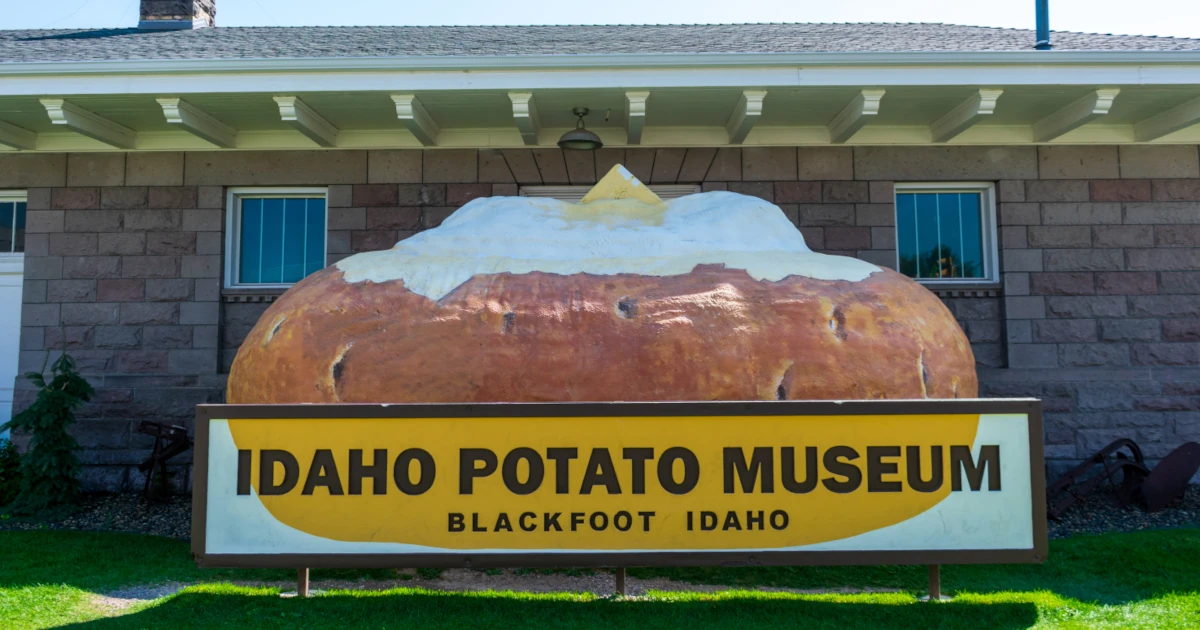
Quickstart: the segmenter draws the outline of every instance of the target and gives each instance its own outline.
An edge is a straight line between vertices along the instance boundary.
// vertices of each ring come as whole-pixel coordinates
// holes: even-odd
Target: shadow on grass
[[[899,594],[852,598],[790,598],[748,593],[721,596],[669,595],[658,601],[618,601],[569,596],[480,595],[415,591],[333,595],[300,602],[281,600],[264,589],[250,590],[206,584],[138,612],[93,623],[102,627],[290,627],[305,626],[345,628],[362,627],[535,627],[783,627],[834,627],[843,628],[921,627],[1022,628],[1037,622],[1036,604],[994,600],[986,604],[964,601],[929,606],[914,604],[908,595]],[[1086,603],[1122,604],[1159,598],[1170,593],[1200,593],[1200,573],[1195,567],[1196,549],[1200,549],[1200,528],[1072,538],[1052,542],[1046,565],[950,566],[943,569],[943,590],[948,593],[1022,592],[1021,600],[1041,590]],[[132,585],[234,581],[293,581],[296,573],[284,570],[197,570],[184,542],[144,536],[77,532],[0,532],[0,588],[63,584],[98,593]],[[925,591],[925,567],[718,567],[630,569],[636,577],[664,577],[687,582],[748,588],[767,586],[800,589],[877,588]],[[395,571],[314,571],[312,579],[391,579]]]
[[[287,600],[262,590],[254,594],[187,591],[158,605],[136,613],[69,626],[102,629],[137,628],[279,627],[332,628],[378,627],[463,628],[690,628],[825,628],[850,629],[968,627],[978,630],[1028,628],[1038,621],[1038,612],[1034,603],[920,603],[898,597],[892,602],[866,603],[803,600],[789,596],[727,595],[719,597],[680,597],[666,601],[590,600],[565,597],[450,593],[404,590],[361,595],[333,594],[302,600]]]
[[[949,594],[961,592],[986,593],[1009,591],[1048,591],[1083,602],[1105,604],[1124,604],[1181,592],[1200,592],[1200,570],[1196,569],[1196,550],[1200,548],[1200,529],[1178,529],[1079,537],[1051,542],[1048,562],[1036,565],[968,565],[943,567],[942,591]],[[651,568],[633,569],[629,572],[636,577],[665,577],[700,584],[720,584],[745,587],[768,586],[805,589],[846,587],[898,589],[922,593],[928,588],[926,567],[896,566],[859,567],[761,567]]]

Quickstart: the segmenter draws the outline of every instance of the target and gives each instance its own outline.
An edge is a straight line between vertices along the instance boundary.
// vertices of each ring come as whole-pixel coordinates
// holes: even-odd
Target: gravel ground
[[[117,495],[87,495],[81,501],[76,511],[68,517],[49,521],[32,521],[25,519],[15,519],[0,520],[0,529],[46,529],[129,532],[155,535],[185,540],[190,539],[191,517],[191,496],[176,496],[165,502],[157,503],[146,503],[139,494],[121,494]]]
[[[22,519],[0,520],[0,529],[49,529],[118,531],[150,534],[186,540],[190,537],[191,506],[190,497],[178,496],[167,502],[147,504],[136,494],[118,495],[92,495],[84,498],[78,511],[70,517],[50,522],[33,522]],[[1050,520],[1048,526],[1049,538],[1056,539],[1076,535],[1182,527],[1200,527],[1200,485],[1192,485],[1181,503],[1174,507],[1152,514],[1139,507],[1121,508],[1110,493],[1099,492],[1072,506],[1059,521]]]
[[[489,572],[467,569],[450,569],[442,572],[435,578],[422,578],[410,570],[399,570],[404,579],[386,580],[315,580],[309,584],[313,596],[332,590],[355,590],[378,591],[399,588],[421,588],[440,591],[459,592],[507,591],[529,593],[589,593],[604,597],[615,597],[615,576],[611,571],[602,569],[574,574],[527,572],[509,569]],[[755,587],[696,584],[661,578],[641,579],[628,575],[626,582],[626,599],[647,599],[651,591],[711,593],[732,590],[745,590],[802,594],[846,594],[896,592],[896,589],[864,588],[797,589],[774,587]],[[90,602],[108,616],[119,615],[132,606],[176,593],[192,584],[177,582],[133,586],[106,593],[92,595]],[[287,596],[295,596],[295,582],[235,582],[236,586],[277,587]]]
[[[1154,513],[1148,513],[1141,506],[1121,507],[1111,492],[1097,492],[1070,507],[1058,521],[1050,520],[1048,524],[1048,534],[1051,539],[1065,538],[1078,534],[1095,534],[1109,532],[1123,532],[1182,527],[1200,527],[1200,485],[1192,485],[1185,494],[1183,500],[1174,507]]]

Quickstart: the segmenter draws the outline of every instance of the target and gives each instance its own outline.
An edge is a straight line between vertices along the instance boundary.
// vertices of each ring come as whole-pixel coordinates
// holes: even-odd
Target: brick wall
[[[1032,395],[1044,398],[1047,453],[1052,475],[1118,437],[1133,437],[1151,459],[1158,458],[1184,441],[1200,439],[1200,285],[1200,172],[1196,146],[1126,146],[1118,147],[1040,147],[1038,154],[1039,180],[1001,182],[1000,207],[1008,370],[981,370],[985,395]]]
[[[38,370],[66,347],[99,392],[94,402],[82,410],[76,435],[83,448],[86,488],[116,488],[131,482],[130,467],[146,456],[153,441],[136,433],[136,423],[144,419],[186,422],[196,403],[221,401],[224,384],[217,362],[224,191],[218,186],[184,186],[182,154],[95,153],[91,154],[8,156],[0,159],[0,183],[28,189],[26,255],[19,371]],[[17,409],[31,401],[34,392],[25,388],[17,394]],[[18,387],[29,386],[20,377]]]
[[[38,370],[49,351],[69,347],[101,394],[84,412],[79,431],[91,489],[139,483],[133,465],[145,455],[150,443],[133,432],[141,418],[190,424],[192,404],[221,399],[226,371],[243,339],[274,296],[261,291],[221,292],[225,186],[329,186],[329,263],[360,251],[379,249],[439,223],[457,207],[476,197],[516,194],[520,185],[592,183],[619,162],[647,183],[700,183],[705,190],[729,190],[761,197],[782,207],[814,249],[895,266],[893,183],[897,181],[990,181],[998,183],[1003,285],[940,293],[973,343],[985,396],[1038,396],[1045,399],[1047,452],[1052,475],[1117,436],[1133,436],[1155,458],[1186,439],[1200,439],[1200,157],[1195,146],[1055,147],[877,147],[624,149],[564,153],[556,149],[232,152],[0,155],[0,187],[29,189],[29,228],[21,368]],[[18,407],[31,399],[28,389],[19,395]]]

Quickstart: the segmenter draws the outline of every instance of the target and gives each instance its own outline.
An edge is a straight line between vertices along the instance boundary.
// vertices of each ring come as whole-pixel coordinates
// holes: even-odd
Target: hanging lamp
[[[603,147],[603,143],[599,137],[585,127],[584,117],[589,113],[589,108],[573,108],[573,112],[578,118],[576,128],[564,134],[557,143],[559,147],[565,150],[580,150],[593,151]]]

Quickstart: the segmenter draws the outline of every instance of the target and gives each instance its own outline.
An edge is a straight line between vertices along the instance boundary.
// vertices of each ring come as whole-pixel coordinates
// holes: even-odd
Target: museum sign
[[[323,567],[600,566],[747,564],[926,564],[1039,562],[1046,550],[1040,405],[1034,400],[932,400],[928,401],[338,405],[203,405],[198,408],[193,550],[201,566]]]

